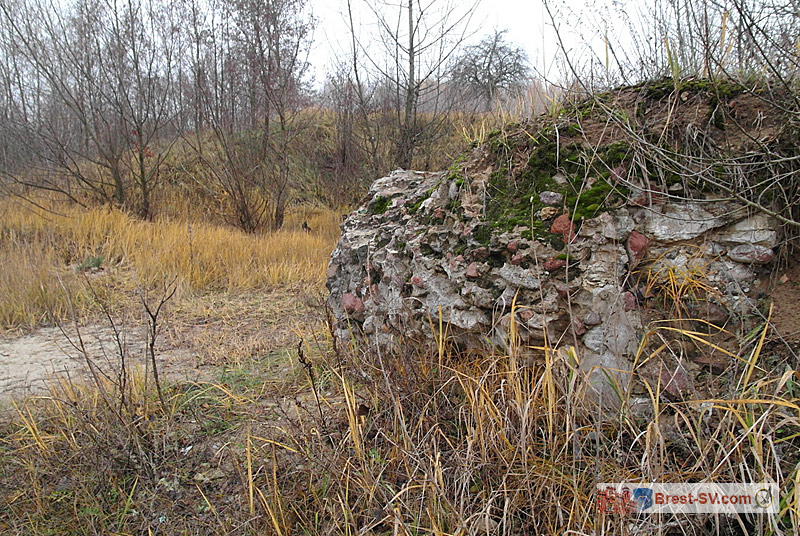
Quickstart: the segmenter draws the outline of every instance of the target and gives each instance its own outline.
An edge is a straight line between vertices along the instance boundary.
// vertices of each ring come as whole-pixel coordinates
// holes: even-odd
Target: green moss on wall
[[[708,95],[710,99],[719,99],[726,100],[734,97],[742,93],[746,89],[742,85],[730,80],[718,80],[702,79],[680,80],[676,83],[674,79],[670,78],[665,78],[660,80],[652,82],[648,82],[631,87],[642,89],[644,96],[650,99],[659,100],[674,93],[677,88],[677,92],[700,93]]]
[[[627,142],[621,141],[609,144],[605,149],[604,163],[608,168],[613,168],[630,159],[631,151],[630,145]]]
[[[473,229],[472,234],[476,241],[483,245],[489,245],[492,235],[492,228],[488,225],[478,225]]]
[[[586,151],[580,143],[573,143],[560,147],[543,131],[533,138],[526,166],[512,177],[506,166],[498,166],[492,173],[488,182],[486,212],[488,221],[495,232],[505,232],[521,226],[530,230],[526,233],[531,237],[549,242],[555,247],[563,247],[562,237],[549,232],[550,222],[538,220],[533,216],[545,206],[539,199],[540,192],[551,191],[561,193],[564,197],[563,209],[569,212],[576,221],[597,216],[606,208],[612,198],[627,194],[626,189],[612,183],[610,169],[630,160],[632,153],[630,146],[624,142],[616,142],[600,148],[597,152],[600,158],[591,163],[593,151]],[[567,177],[566,184],[559,184],[553,177],[560,173]],[[596,177],[591,187],[586,188],[584,183],[587,176]]]
[[[377,215],[382,214],[386,212],[391,202],[391,197],[379,196],[375,200],[369,207],[369,212],[373,215]]]
[[[431,188],[412,205],[408,209],[408,214],[416,214],[420,208],[424,201],[426,201],[432,194],[435,190],[435,188]]]

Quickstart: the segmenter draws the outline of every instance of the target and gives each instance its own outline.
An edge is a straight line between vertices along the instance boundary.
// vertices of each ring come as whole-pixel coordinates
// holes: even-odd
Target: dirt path
[[[305,303],[303,289],[276,289],[237,296],[207,295],[196,298],[191,302],[177,303],[159,326],[156,354],[160,374],[168,380],[210,380],[218,367],[234,367],[242,362],[280,350],[296,347],[301,333],[308,334],[320,329],[322,314]],[[62,377],[77,379],[86,377],[87,366],[85,359],[77,348],[78,342],[74,327],[65,327],[63,331],[55,327],[40,328],[27,335],[14,337],[0,336],[0,402],[16,397],[45,394],[52,380]],[[79,328],[88,356],[105,371],[115,371],[119,365],[119,349],[109,322],[99,322]],[[129,318],[120,332],[123,347],[130,364],[144,364],[146,345],[146,322]]]
[[[78,348],[80,344],[75,329],[41,328],[24,336],[0,339],[0,399],[47,393],[49,383],[61,377],[80,378],[85,376],[87,371],[86,359]],[[119,367],[119,348],[112,328],[100,324],[81,327],[80,335],[88,355],[103,371],[112,371]],[[157,349],[157,358],[162,375],[173,379],[198,377],[202,374],[195,366],[189,349],[177,347]],[[120,339],[127,358],[133,364],[144,364],[146,335],[143,329],[121,330]]]

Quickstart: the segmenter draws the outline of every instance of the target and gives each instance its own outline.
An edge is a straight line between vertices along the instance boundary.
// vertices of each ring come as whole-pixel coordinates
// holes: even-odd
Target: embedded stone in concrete
[[[774,248],[777,244],[777,233],[775,220],[768,215],[759,213],[733,224],[719,233],[716,240],[725,245],[737,245],[742,244],[762,246],[766,248]]]
[[[563,194],[555,192],[549,191],[544,191],[539,194],[539,200],[544,204],[550,206],[560,205],[563,200]]]
[[[747,264],[768,264],[774,259],[774,253],[772,249],[766,247],[753,244],[741,244],[729,250],[727,254],[730,259],[736,262]]]

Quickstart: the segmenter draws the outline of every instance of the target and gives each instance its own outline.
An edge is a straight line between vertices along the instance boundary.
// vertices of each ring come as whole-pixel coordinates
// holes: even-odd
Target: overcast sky
[[[481,0],[472,18],[471,27],[474,33],[470,41],[475,42],[496,30],[508,30],[507,39],[523,48],[527,53],[532,66],[540,73],[552,79],[557,79],[559,66],[556,60],[558,49],[552,24],[541,0]],[[606,26],[611,41],[620,45],[625,39],[625,29],[618,15],[607,7],[614,4],[617,9],[633,11],[642,0],[555,0],[550,7],[561,12],[556,14],[563,38],[570,54],[585,60],[593,54],[590,48],[594,47],[594,54],[600,57],[604,55],[604,40],[595,34],[597,26]],[[349,31],[346,22],[346,0],[310,0],[312,9],[318,22],[310,58],[313,67],[317,86],[323,81],[337,54],[346,54],[349,46]],[[352,0],[354,8],[366,19],[369,12],[363,0]],[[361,33],[370,32],[369,27],[361,27]]]

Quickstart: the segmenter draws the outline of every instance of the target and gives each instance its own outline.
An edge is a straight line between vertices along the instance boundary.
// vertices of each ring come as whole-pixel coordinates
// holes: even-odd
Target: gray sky
[[[555,32],[541,0],[482,0],[473,16],[471,26],[474,33],[470,42],[476,42],[494,30],[508,30],[507,39],[521,46],[527,53],[532,66],[539,72],[552,79],[558,79],[560,65],[556,60],[558,51]],[[559,15],[562,36],[571,55],[579,61],[586,61],[593,53],[602,59],[604,55],[604,40],[596,35],[593,29],[601,25],[606,27],[610,40],[618,45],[624,44],[626,30],[618,15],[614,15],[609,6],[613,4],[619,9],[634,10],[644,0],[555,0],[550,7],[562,11]],[[346,54],[349,46],[349,31],[346,22],[346,0],[310,0],[310,5],[318,21],[310,59],[313,65],[317,86],[323,81],[337,54]],[[364,0],[352,0],[356,17],[367,18],[369,11],[364,4]],[[369,26],[363,26],[360,30],[363,36],[371,31]]]

